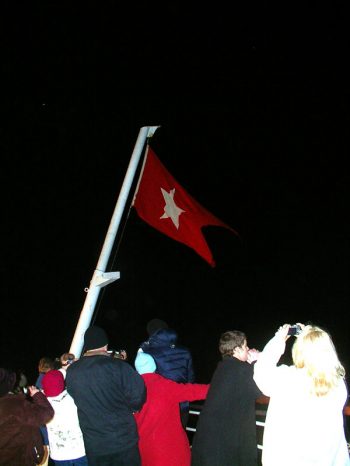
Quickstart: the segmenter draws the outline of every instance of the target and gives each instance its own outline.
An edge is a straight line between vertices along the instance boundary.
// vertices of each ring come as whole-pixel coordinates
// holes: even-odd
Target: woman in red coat
[[[135,365],[136,369],[142,376],[147,389],[147,400],[140,412],[135,413],[139,436],[139,448],[142,462],[142,466],[190,466],[191,458],[191,452],[187,435],[181,424],[179,403],[183,401],[192,401],[205,399],[209,388],[207,384],[178,383],[165,378],[155,373],[156,365],[151,355],[144,353],[139,353]]]

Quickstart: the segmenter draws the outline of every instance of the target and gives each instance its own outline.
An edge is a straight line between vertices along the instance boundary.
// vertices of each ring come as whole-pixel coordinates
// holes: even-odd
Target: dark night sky
[[[258,2],[234,6],[230,2],[197,8],[174,1],[122,9],[117,1],[91,2],[83,7],[56,1],[19,5],[4,0],[1,4],[1,143],[2,233],[1,288],[2,306],[0,366],[23,367],[30,374],[43,354],[58,356],[69,348],[84,300],[84,289],[90,283],[140,126],[161,125],[151,143],[162,162],[180,183],[200,203],[240,233],[240,240],[222,228],[206,228],[206,237],[218,264],[214,270],[190,249],[171,240],[146,225],[131,211],[112,269],[121,271],[121,279],[108,287],[103,294],[95,322],[109,330],[112,346],[128,348],[131,356],[145,336],[145,324],[150,317],[163,317],[179,332],[181,341],[192,349],[198,376],[207,382],[218,360],[217,343],[221,331],[236,328],[246,331],[250,345],[260,349],[282,322],[312,321],[330,330],[345,366],[349,368],[349,223],[348,219],[349,173],[347,169],[349,114],[348,38],[345,8],[341,3],[324,8],[302,5],[279,6]]]

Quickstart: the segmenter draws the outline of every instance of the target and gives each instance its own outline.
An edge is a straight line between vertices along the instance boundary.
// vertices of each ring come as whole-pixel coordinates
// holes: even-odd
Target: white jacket
[[[61,394],[55,397],[46,397],[55,411],[54,416],[50,422],[46,424],[47,428],[50,448],[50,457],[54,460],[60,461],[76,459],[85,456],[85,450],[83,438],[79,423],[77,412],[77,408],[71,396],[64,390]]]
[[[298,370],[295,366],[277,365],[279,360],[285,349],[285,342],[283,337],[277,335],[267,343],[254,366],[254,380],[262,392],[270,398],[264,430],[262,460],[263,466],[348,466],[350,463],[344,431],[343,408],[347,398],[347,393],[345,384],[342,380],[338,387],[325,396],[317,397],[310,395],[307,388],[308,378],[303,368]]]

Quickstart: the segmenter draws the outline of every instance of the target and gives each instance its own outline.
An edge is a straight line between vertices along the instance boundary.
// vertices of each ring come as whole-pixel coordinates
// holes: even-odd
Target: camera
[[[108,350],[107,353],[112,357],[117,359],[121,359],[122,357],[120,353],[122,352],[117,350],[112,349],[114,350]]]
[[[293,324],[295,325],[291,325],[288,331],[288,335],[296,336],[299,335],[302,330],[301,326],[298,324]]]
[[[107,352],[110,357],[117,359],[126,360],[127,358],[127,354],[125,350],[123,349],[116,350],[114,349],[110,349],[112,350],[108,350]]]

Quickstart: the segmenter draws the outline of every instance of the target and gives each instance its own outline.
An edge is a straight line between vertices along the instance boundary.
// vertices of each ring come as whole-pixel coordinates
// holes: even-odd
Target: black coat
[[[196,432],[194,436],[192,448],[192,466],[257,466],[256,418],[255,411],[255,401],[262,394],[253,380],[253,366],[234,357],[225,357],[218,365],[212,379],[206,400],[198,420]]]
[[[82,431],[87,455],[99,456],[117,453],[137,445],[138,439],[137,426],[132,412],[140,410],[146,399],[146,389],[142,377],[125,361],[102,355],[85,356],[73,364],[67,369],[66,382],[67,390],[74,400],[77,407],[80,426]]]

